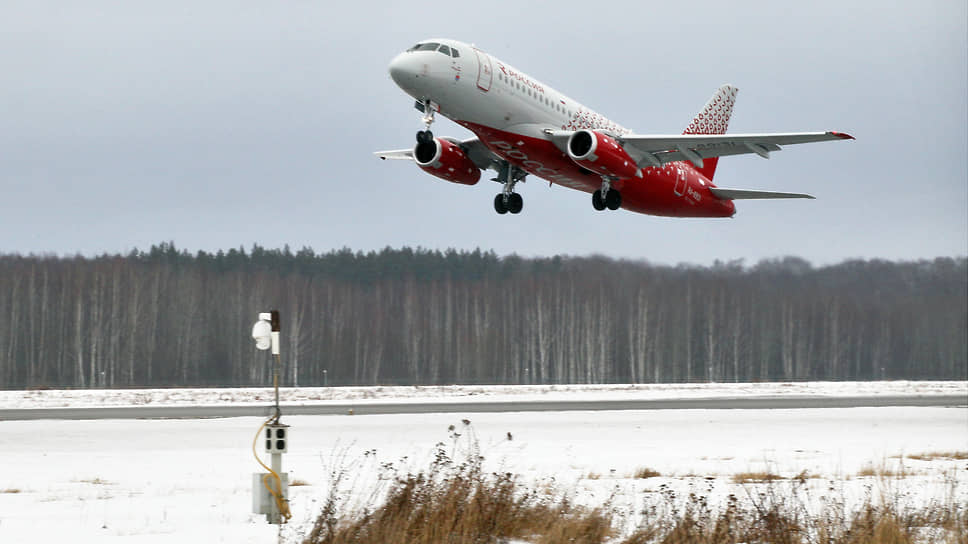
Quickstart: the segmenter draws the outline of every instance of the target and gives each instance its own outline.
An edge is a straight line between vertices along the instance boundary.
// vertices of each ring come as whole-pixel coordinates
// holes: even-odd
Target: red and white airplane
[[[447,181],[468,185],[477,184],[482,170],[493,169],[504,189],[494,199],[494,209],[500,214],[521,212],[524,201],[514,188],[530,174],[566,187],[591,193],[595,210],[623,208],[645,214],[681,217],[730,217],[735,214],[734,199],[814,198],[805,194],[746,190],[716,187],[712,182],[720,156],[754,153],[764,158],[784,145],[831,140],[853,139],[849,134],[833,132],[761,134],[725,134],[738,89],[729,85],[721,86],[681,135],[641,135],[621,126],[559,92],[473,46],[453,40],[433,39],[418,43],[391,60],[389,74],[399,87],[416,99],[415,107],[422,112],[425,130],[418,132],[414,148],[376,152],[379,158],[413,160],[422,170]],[[434,137],[429,128],[438,112],[473,132],[478,137],[465,140]]]

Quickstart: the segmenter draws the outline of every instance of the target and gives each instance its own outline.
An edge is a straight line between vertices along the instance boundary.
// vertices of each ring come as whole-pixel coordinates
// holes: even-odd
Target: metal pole
[[[273,378],[275,393],[275,419],[277,423],[281,416],[281,412],[279,402],[279,371],[281,366],[280,349],[281,322],[279,310],[272,310],[270,313],[271,334],[272,338],[272,352],[275,357],[273,372]]]
[[[274,472],[280,476],[280,480],[276,480],[275,478],[270,478],[271,484],[280,497],[284,497],[282,488],[283,484],[281,480],[282,470],[282,453],[273,453],[271,456],[271,467]],[[269,516],[269,523],[274,524],[281,524],[282,520],[277,501],[273,500],[271,502],[271,513]]]
[[[281,364],[279,355],[276,355],[273,367],[273,377],[275,400],[275,419],[277,423],[281,417],[281,412],[279,396],[279,371]]]

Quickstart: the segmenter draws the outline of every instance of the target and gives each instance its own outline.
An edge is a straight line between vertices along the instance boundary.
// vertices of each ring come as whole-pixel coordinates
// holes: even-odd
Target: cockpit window
[[[445,55],[450,56],[450,48],[446,45],[440,45],[438,51]]]
[[[460,57],[460,55],[457,49],[453,48],[451,48],[451,56],[455,58]]]
[[[440,44],[433,42],[426,43],[419,43],[413,46],[407,50],[407,52],[422,51],[433,51],[437,50]]]

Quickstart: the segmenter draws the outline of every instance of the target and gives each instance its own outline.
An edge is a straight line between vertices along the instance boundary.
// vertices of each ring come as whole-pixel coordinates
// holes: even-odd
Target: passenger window
[[[441,45],[438,51],[445,55],[450,56],[450,49],[449,47],[445,45]]]
[[[459,51],[456,49],[452,48],[451,51],[451,56],[455,58],[461,57],[460,56]]]

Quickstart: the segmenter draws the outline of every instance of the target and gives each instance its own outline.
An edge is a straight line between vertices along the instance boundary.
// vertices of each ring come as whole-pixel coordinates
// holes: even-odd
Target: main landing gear
[[[520,213],[523,208],[523,199],[521,195],[514,192],[514,187],[518,181],[523,181],[527,174],[523,170],[511,165],[505,161],[501,163],[498,177],[492,179],[504,184],[502,192],[496,195],[494,199],[494,208],[497,213],[502,215],[507,213],[516,214]]]
[[[595,191],[592,196],[592,202],[593,206],[596,210],[601,211],[607,208],[610,210],[617,210],[621,205],[621,195],[618,190],[610,188],[610,180],[607,178],[603,178],[601,189]]]
[[[523,208],[523,197],[517,193],[506,194],[500,193],[494,197],[494,207],[496,212],[501,215],[508,213],[517,214],[521,212]]]

